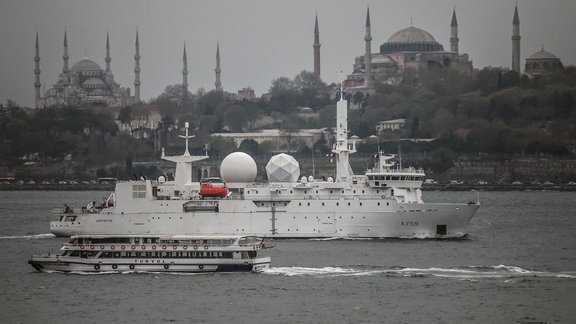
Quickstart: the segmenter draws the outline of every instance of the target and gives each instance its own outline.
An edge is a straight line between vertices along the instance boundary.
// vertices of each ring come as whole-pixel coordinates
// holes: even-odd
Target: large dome
[[[529,57],[526,59],[557,59],[557,57],[553,54],[543,49],[541,49],[541,50],[533,54]]]
[[[241,152],[233,152],[224,158],[220,167],[220,174],[224,181],[231,183],[243,183],[252,182],[255,180],[257,173],[257,167],[253,158],[248,154]]]
[[[105,86],[105,82],[98,78],[93,77],[91,78],[90,78],[85,81],[84,81],[83,85],[89,87],[100,87]]]
[[[388,40],[388,43],[437,43],[433,36],[429,33],[421,29],[411,26],[394,33]]]
[[[443,46],[436,41],[432,35],[424,30],[411,26],[394,33],[388,40],[387,42],[381,45],[380,50],[381,53],[389,53],[411,51],[420,52],[439,51],[443,51]]]
[[[75,63],[71,68],[71,70],[76,71],[103,71],[101,67],[95,62],[87,58],[85,58]]]

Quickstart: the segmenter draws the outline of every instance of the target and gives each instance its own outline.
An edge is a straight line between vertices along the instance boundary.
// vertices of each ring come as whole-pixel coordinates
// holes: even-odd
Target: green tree
[[[132,112],[132,108],[131,106],[128,106],[124,107],[119,111],[118,118],[117,118],[121,123],[126,125],[130,124],[133,119]]]
[[[312,72],[303,71],[296,75],[293,82],[294,86],[297,90],[300,96],[299,104],[306,106],[315,106],[320,103],[322,98],[326,99],[326,85],[320,78],[320,77]]]

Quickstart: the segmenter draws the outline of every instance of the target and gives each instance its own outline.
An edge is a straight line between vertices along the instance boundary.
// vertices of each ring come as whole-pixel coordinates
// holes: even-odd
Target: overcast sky
[[[452,9],[455,5],[459,24],[460,52],[468,53],[475,67],[496,66],[510,67],[512,20],[515,0],[298,0],[121,0],[0,0],[0,103],[11,99],[22,105],[32,106],[34,101],[34,51],[35,33],[39,32],[41,59],[41,81],[46,89],[56,82],[62,67],[62,47],[64,28],[68,33],[70,66],[81,59],[86,51],[89,58],[104,67],[106,32],[110,33],[112,70],[118,83],[133,90],[134,74],[134,40],[137,27],[140,35],[141,73],[141,97],[145,100],[158,96],[167,85],[182,82],[182,44],[187,44],[189,88],[194,93],[198,88],[213,89],[216,45],[220,41],[223,88],[231,93],[250,85],[258,95],[267,92],[273,79],[283,76],[292,78],[301,71],[313,69],[313,39],[314,17],[318,12],[320,34],[322,79],[328,83],[338,81],[340,72],[350,73],[355,56],[363,55],[366,7],[370,5],[374,53],[396,31],[409,26],[411,17],[414,26],[428,31],[448,50]],[[521,25],[521,60],[543,47],[563,60],[564,65],[576,65],[576,21],[576,0],[522,0],[518,3]]]

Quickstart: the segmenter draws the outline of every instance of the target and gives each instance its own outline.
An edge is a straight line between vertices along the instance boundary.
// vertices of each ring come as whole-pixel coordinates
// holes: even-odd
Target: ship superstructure
[[[342,95],[337,103],[336,139],[333,149],[336,159],[336,177],[322,180],[304,176],[300,178],[298,163],[291,157],[285,154],[273,157],[267,167],[269,183],[255,183],[256,165],[253,159],[245,153],[236,152],[223,159],[220,171],[228,192],[225,196],[208,197],[200,195],[200,184],[191,182],[191,164],[206,157],[191,157],[187,148],[183,156],[169,157],[163,155],[163,159],[178,163],[174,181],[156,180],[141,180],[116,183],[113,203],[108,202],[97,208],[58,210],[59,220],[51,223],[51,231],[58,236],[96,234],[119,235],[127,234],[152,235],[253,235],[280,238],[344,237],[399,237],[438,238],[461,237],[466,235],[466,228],[479,207],[479,202],[459,203],[426,203],[422,201],[421,188],[425,175],[422,169],[402,168],[392,161],[396,156],[378,152],[375,167],[360,175],[355,175],[349,163],[349,156],[356,151],[355,142],[348,139],[347,102]],[[186,141],[190,138],[186,126]]]

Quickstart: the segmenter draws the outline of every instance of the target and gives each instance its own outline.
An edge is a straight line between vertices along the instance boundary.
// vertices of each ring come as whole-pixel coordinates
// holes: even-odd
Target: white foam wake
[[[51,233],[47,233],[45,234],[26,235],[12,236],[0,236],[0,240],[3,239],[49,239],[57,237],[53,234]]]
[[[382,268],[371,268],[367,269],[359,268],[327,267],[318,268],[308,267],[273,267],[262,272],[271,275],[332,277],[337,276],[366,276],[381,275],[407,277],[428,277],[426,276],[470,280],[503,279],[503,280],[524,278],[527,277],[540,277],[563,278],[576,279],[576,272],[558,272],[529,270],[514,266],[499,265],[497,266],[473,266],[449,268],[406,268],[402,267]]]

